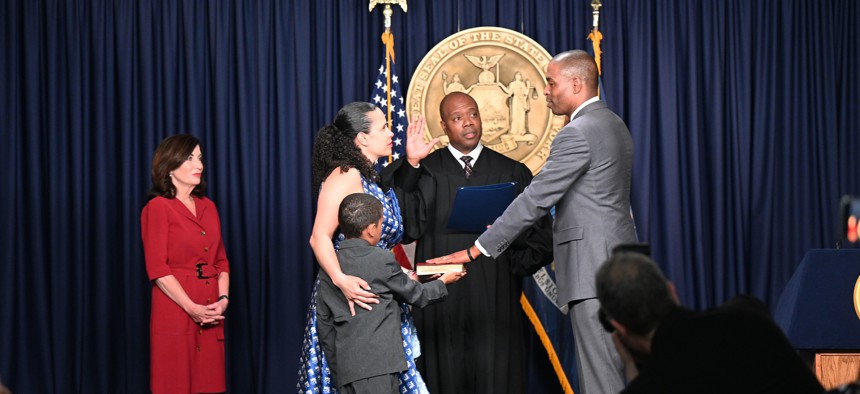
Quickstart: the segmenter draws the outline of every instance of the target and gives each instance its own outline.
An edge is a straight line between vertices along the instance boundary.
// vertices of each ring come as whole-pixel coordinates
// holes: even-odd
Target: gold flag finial
[[[400,5],[404,12],[407,12],[407,0],[370,0],[369,7],[369,13],[373,10],[377,4],[385,4],[385,8],[383,12],[384,18],[384,31],[381,39],[386,46],[386,56],[392,59],[394,58],[393,47],[393,35],[391,32],[391,18],[393,14],[393,10],[391,8],[391,4]]]
[[[385,4],[385,10],[391,10],[391,4],[396,4],[400,5],[400,8],[403,8],[403,12],[407,12],[406,9],[406,0],[370,0],[370,6],[366,12],[373,12],[373,7],[376,7],[377,4]]]
[[[602,75],[601,55],[600,42],[603,39],[602,34],[599,30],[599,10],[602,5],[600,0],[592,0],[591,4],[593,17],[592,32],[587,36],[592,42],[595,60],[598,70],[599,75]]]
[[[377,4],[385,4],[385,8],[383,12],[385,18],[384,23],[385,31],[390,33],[391,25],[391,16],[394,14],[391,8],[391,4],[400,5],[404,12],[407,12],[407,0],[370,0],[369,7],[369,13],[373,10]]]

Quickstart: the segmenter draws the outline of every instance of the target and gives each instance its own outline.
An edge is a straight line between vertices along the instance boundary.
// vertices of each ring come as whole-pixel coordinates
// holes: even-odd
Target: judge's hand
[[[370,292],[370,287],[367,282],[360,278],[354,276],[344,275],[337,280],[332,282],[342,291],[348,302],[350,310],[352,316],[355,316],[355,305],[367,310],[373,310],[369,304],[375,304],[379,303],[378,296]]]
[[[427,260],[427,263],[432,264],[438,264],[461,263],[466,263],[471,262],[467,254],[466,250],[461,250],[448,255]],[[478,249],[472,245],[473,252]],[[472,253],[472,256],[477,257],[475,253]],[[476,252],[480,255],[480,251]]]
[[[424,117],[417,114],[407,129],[406,153],[408,162],[414,167],[418,165],[420,161],[427,156],[432,148],[439,141],[439,137],[427,142],[424,141],[423,133],[426,121]]]

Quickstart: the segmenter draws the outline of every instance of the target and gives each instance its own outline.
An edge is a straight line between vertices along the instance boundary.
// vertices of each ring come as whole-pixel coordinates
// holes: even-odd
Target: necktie
[[[468,156],[462,156],[461,159],[465,164],[464,169],[465,178],[468,180],[469,179],[473,169],[471,163],[472,157]]]

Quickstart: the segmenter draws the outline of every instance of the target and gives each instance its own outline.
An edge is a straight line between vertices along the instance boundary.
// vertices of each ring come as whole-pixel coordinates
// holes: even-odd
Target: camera
[[[860,198],[859,198],[846,195],[842,197],[840,204],[839,213],[840,239],[846,240],[850,243],[857,243],[860,238],[860,214]]]

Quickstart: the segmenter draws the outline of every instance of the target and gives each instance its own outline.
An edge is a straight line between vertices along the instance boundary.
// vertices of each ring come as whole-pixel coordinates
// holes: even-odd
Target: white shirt
[[[463,169],[465,166],[465,162],[461,158],[468,155],[472,158],[471,162],[473,166],[476,162],[480,154],[483,149],[483,145],[479,142],[475,148],[469,153],[465,154],[455,149],[450,143],[447,147],[449,151],[454,157],[460,165]]]
[[[447,148],[457,161],[460,164],[461,168],[465,168],[465,162],[461,160],[461,157],[466,156],[466,155],[459,151],[449,144]],[[475,148],[467,155],[471,157],[473,165],[477,160],[483,148],[482,144],[479,142]],[[413,168],[420,168],[420,161],[417,166],[413,166]]]
[[[586,106],[592,103],[599,101],[599,96],[595,96],[587,100],[578,106],[571,115],[570,118],[572,121],[580,111],[582,109]]]

